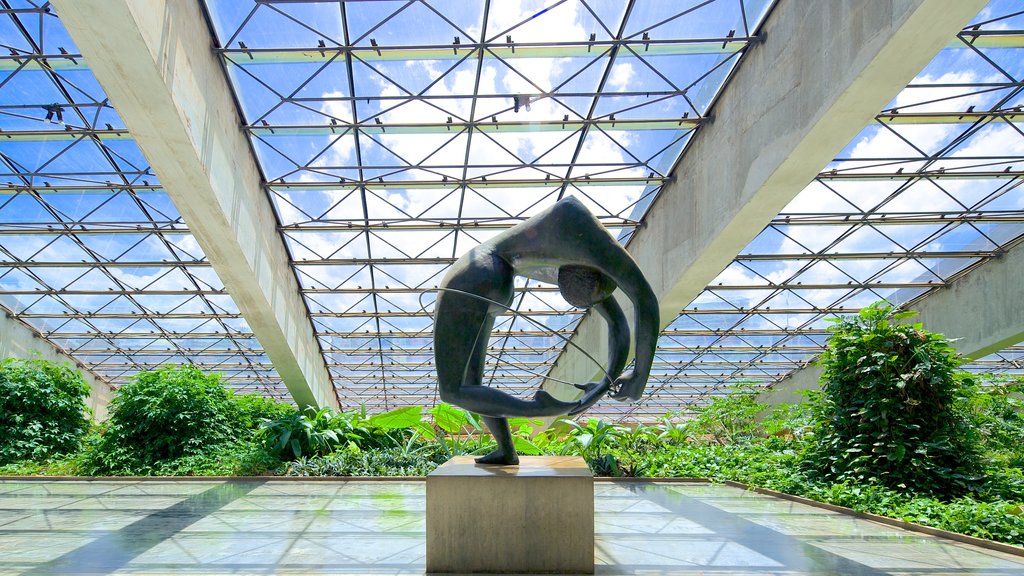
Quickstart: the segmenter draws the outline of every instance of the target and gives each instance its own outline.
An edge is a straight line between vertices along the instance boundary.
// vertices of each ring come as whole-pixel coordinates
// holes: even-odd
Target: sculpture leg
[[[476,459],[476,463],[485,464],[512,465],[519,465],[519,459],[514,446],[514,442],[508,420],[509,419],[484,416],[482,419],[496,440],[498,445],[496,450],[486,455]]]

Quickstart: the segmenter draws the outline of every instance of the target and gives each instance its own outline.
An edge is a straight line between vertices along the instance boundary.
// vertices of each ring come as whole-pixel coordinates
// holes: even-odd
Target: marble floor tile
[[[231,574],[422,574],[425,566],[425,487],[422,481],[401,482],[248,480],[232,481],[0,481],[0,574]],[[721,485],[674,483],[599,482],[595,486],[596,574],[787,576],[838,574],[846,576],[1024,576],[1024,558],[887,526],[814,507]]]

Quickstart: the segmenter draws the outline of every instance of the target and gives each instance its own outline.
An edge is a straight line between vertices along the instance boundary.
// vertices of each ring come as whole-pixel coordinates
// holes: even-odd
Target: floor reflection
[[[0,482],[0,574],[422,574],[424,565],[424,486],[423,482],[271,481],[237,481],[227,482],[193,481]],[[693,574],[792,575],[816,574],[925,576],[948,575],[1024,575],[1024,558],[877,524],[838,513],[720,485],[620,483],[598,483],[595,488],[597,574]]]

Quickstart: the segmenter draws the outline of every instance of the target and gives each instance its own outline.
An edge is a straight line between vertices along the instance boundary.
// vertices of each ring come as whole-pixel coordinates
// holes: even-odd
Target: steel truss
[[[460,253],[570,194],[582,199],[613,234],[627,242],[695,134],[713,119],[712,104],[758,32],[771,3],[754,15],[739,0],[714,0],[696,5],[626,3],[614,12],[588,0],[554,0],[542,14],[509,14],[507,6],[485,0],[445,12],[428,0],[404,2],[278,1],[206,3],[211,27],[272,203],[341,404],[378,410],[436,401],[431,344],[431,291]],[[939,57],[933,69],[953,73],[921,76],[819,175],[662,334],[648,396],[637,406],[601,403],[591,413],[617,420],[648,420],[671,411],[683,415],[742,379],[769,385],[813,360],[827,336],[827,320],[882,298],[905,307],[1019,244],[1024,228],[1024,158],[985,144],[995,137],[1011,144],[1024,137],[1024,79],[1015,64],[1024,36],[1008,13],[972,23],[949,44],[949,52],[975,61],[965,73]],[[47,7],[25,8],[0,0],[0,16],[18,31],[0,65],[0,95],[0,306],[115,385],[158,363],[184,361],[223,373],[233,387],[280,397],[287,391],[122,123]],[[489,383],[518,393],[538,385],[582,315],[562,300],[554,287],[525,281],[517,285],[514,309],[547,329],[510,313],[500,317],[491,338],[487,368]],[[1023,354],[1013,348],[971,364],[971,369],[1014,374]],[[48,93],[35,96],[22,87],[43,78]],[[856,147],[859,141],[887,143],[884,147]]]
[[[10,1],[0,0],[0,41],[9,52],[0,61],[0,307],[81,363],[101,380],[117,387],[138,372],[164,362],[194,362],[194,351],[210,355],[209,369],[224,372],[225,380],[240,390],[284,396],[277,374],[259,360],[262,352],[194,240],[80,55],[69,53],[70,40],[48,5],[15,8]]]

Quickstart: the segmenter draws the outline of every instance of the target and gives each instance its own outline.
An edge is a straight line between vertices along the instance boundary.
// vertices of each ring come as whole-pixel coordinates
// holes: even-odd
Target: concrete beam
[[[97,0],[93,1],[63,0],[54,3],[65,26],[186,222],[299,406],[339,406],[284,245],[270,201],[262,190],[260,174],[247,141],[240,128],[240,119],[225,74],[211,47],[210,31],[198,3],[173,0]]]
[[[107,407],[113,395],[113,389],[110,384],[96,376],[81,363],[45,339],[33,329],[3,312],[0,316],[0,358],[12,357],[26,359],[34,359],[39,358],[58,363],[69,363],[81,373],[90,387],[90,395],[86,402],[92,410],[95,421],[104,421],[107,417]]]
[[[713,108],[714,123],[701,128],[674,171],[675,181],[665,186],[627,247],[653,286],[661,306],[661,324],[666,327],[795,196],[872,120],[985,5],[986,0],[880,0],[869,2],[804,2],[782,0],[763,24],[764,43],[753,45]],[[551,372],[552,377],[575,382],[595,378],[594,364],[572,347],[566,347]],[[572,341],[598,358],[604,358],[605,327],[601,319],[590,313],[581,323]],[[548,380],[553,395],[574,397],[573,389]]]
[[[993,258],[945,287],[933,290],[909,309],[919,312],[907,322],[921,323],[926,330],[942,334],[951,339],[958,352],[970,360],[975,360],[1024,341],[1024,282],[1024,245],[1018,245],[999,257]],[[815,364],[796,371],[761,395],[760,400],[773,405],[799,403],[805,399],[799,392],[818,389],[822,369]]]

